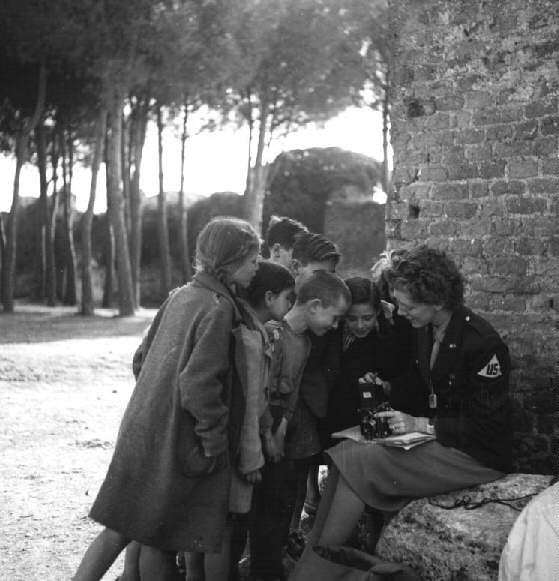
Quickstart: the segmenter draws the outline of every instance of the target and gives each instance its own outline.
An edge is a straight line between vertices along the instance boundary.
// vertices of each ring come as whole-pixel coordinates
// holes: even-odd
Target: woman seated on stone
[[[382,384],[394,411],[386,412],[393,434],[417,431],[435,434],[435,439],[407,451],[386,446],[344,441],[328,451],[334,467],[305,552],[290,580],[320,579],[322,560],[310,549],[315,545],[341,545],[349,538],[365,506],[387,513],[398,511],[413,498],[425,497],[495,480],[511,468],[511,430],[509,416],[508,385],[510,362],[507,348],[496,331],[488,322],[463,305],[464,283],[458,268],[443,252],[421,245],[408,253],[392,267],[389,276],[400,315],[407,318],[414,330],[414,365],[403,375]]]

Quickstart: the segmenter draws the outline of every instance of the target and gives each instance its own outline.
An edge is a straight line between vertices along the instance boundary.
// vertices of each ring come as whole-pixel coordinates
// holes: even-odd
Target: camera
[[[381,384],[377,383],[375,374],[373,381],[363,382],[359,382],[360,396],[360,406],[359,410],[360,422],[360,430],[364,439],[369,440],[386,437],[392,434],[389,424],[388,418],[380,418],[374,415],[380,411],[386,411],[391,409],[390,405],[386,402],[386,398]]]

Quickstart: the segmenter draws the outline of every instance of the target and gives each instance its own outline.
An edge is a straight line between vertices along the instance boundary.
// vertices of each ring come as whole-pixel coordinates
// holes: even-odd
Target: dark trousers
[[[256,578],[265,579],[283,578],[283,567],[282,563],[283,551],[289,532],[289,527],[296,499],[298,474],[302,470],[308,470],[308,460],[291,460],[283,459],[279,462],[266,464],[262,471],[262,480],[254,489],[251,515],[249,521],[251,575]]]

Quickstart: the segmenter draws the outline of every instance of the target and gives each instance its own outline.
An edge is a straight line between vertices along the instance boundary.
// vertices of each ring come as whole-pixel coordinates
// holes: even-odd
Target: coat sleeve
[[[195,418],[195,433],[200,439],[205,455],[216,456],[227,450],[228,444],[227,426],[228,422],[229,377],[231,365],[231,351],[233,312],[230,304],[223,300],[203,316],[195,330],[194,347],[184,367],[179,375],[179,388],[182,407]]]
[[[465,419],[459,422],[455,417],[438,417],[436,421],[437,438],[443,442],[449,442],[455,445],[462,443],[477,442],[500,437],[506,428],[504,421],[508,415],[508,381],[510,370],[510,358],[506,345],[496,337],[486,339],[479,347],[466,355],[465,370],[465,391],[468,395],[468,400],[463,403],[467,409]]]

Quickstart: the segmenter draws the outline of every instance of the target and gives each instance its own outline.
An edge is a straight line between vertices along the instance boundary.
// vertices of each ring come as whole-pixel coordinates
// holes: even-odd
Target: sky
[[[247,161],[248,128],[227,127],[218,131],[195,134],[187,140],[185,170],[185,191],[196,196],[206,196],[219,191],[231,191],[241,193],[244,189]],[[295,149],[336,146],[382,160],[382,121],[381,114],[370,109],[351,107],[321,127],[312,126],[272,142],[265,162],[272,161],[280,152]],[[151,123],[148,128],[142,163],[141,187],[148,196],[158,194],[158,168],[157,133],[155,124]],[[164,187],[166,191],[178,191],[180,183],[180,142],[173,127],[168,127],[164,132]],[[9,211],[11,205],[15,162],[13,158],[0,155],[0,211]],[[74,171],[73,191],[76,195],[77,210],[82,211],[86,209],[89,193],[91,174],[88,168],[77,166]],[[22,170],[20,181],[20,196],[38,196],[38,170],[31,164],[26,164]],[[107,207],[103,167],[99,175],[95,212],[104,212]],[[375,199],[381,203],[385,200],[381,194]]]

